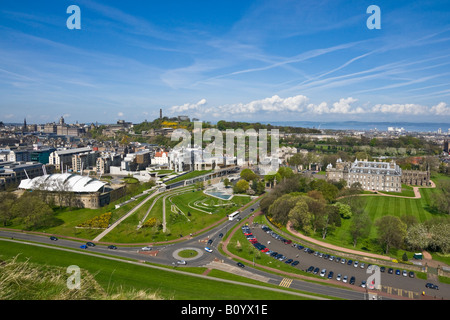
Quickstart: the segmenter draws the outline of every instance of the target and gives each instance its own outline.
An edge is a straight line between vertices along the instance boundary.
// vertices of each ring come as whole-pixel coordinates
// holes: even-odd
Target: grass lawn
[[[8,242],[0,241],[0,260],[8,260],[18,256],[18,261],[25,261],[29,258],[29,263],[45,266],[54,266],[66,268],[71,265],[78,265],[81,269],[81,278],[83,282],[83,273],[88,272],[92,275],[102,288],[109,293],[114,293],[121,289],[154,291],[164,299],[185,300],[282,300],[294,299],[299,300],[298,296],[261,289],[214,281],[209,279],[194,277],[184,274],[179,274],[168,271],[150,268],[125,262],[109,260],[101,257],[97,258],[81,254]],[[61,277],[68,277],[68,274],[62,274]]]
[[[197,171],[193,171],[176,178],[172,180],[165,182],[168,185],[177,182],[193,178],[204,175],[208,173],[212,172],[212,170],[201,170]]]

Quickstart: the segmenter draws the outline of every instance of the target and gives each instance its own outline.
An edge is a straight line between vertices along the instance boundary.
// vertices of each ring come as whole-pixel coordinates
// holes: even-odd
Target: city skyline
[[[0,99],[1,121],[38,123],[55,122],[62,116],[70,123],[114,123],[121,118],[135,123],[158,118],[161,108],[166,116],[186,115],[208,121],[228,120],[245,121],[377,121],[444,122],[450,115],[450,24],[447,19],[450,9],[443,1],[422,2],[416,1],[324,1],[311,3],[306,1],[268,1],[184,2],[90,1],[73,1],[20,2],[5,1],[0,8]],[[79,5],[81,21],[79,30],[69,30],[65,24],[70,16],[66,11],[70,5]],[[381,10],[381,29],[368,29],[366,22],[372,14],[365,12],[370,5],[377,5]]]

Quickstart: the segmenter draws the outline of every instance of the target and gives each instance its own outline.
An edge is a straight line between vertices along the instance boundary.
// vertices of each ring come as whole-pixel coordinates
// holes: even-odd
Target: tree
[[[280,167],[277,172],[278,173],[280,174],[281,178],[281,179],[290,178],[294,175],[294,174],[291,168],[287,167]]]
[[[441,213],[450,214],[450,181],[443,181],[439,183],[439,188],[441,192],[436,192],[432,194],[432,203],[435,208]]]
[[[289,209],[288,218],[292,223],[295,228],[300,228],[304,230],[306,232],[310,232],[311,230],[311,224],[312,214],[309,212],[307,203],[303,198],[295,203],[294,207],[290,210]]]
[[[249,183],[245,180],[239,180],[236,184],[234,188],[234,192],[237,193],[242,193],[248,190],[249,188]]]
[[[284,225],[288,222],[289,218],[288,215],[290,211],[295,205],[299,198],[300,197],[289,194],[287,194],[280,197],[273,202],[270,206],[268,211],[269,215],[276,221]]]
[[[356,247],[358,239],[365,238],[369,236],[371,224],[371,220],[367,212],[363,211],[363,212],[357,214],[353,217],[351,226],[350,227],[350,233],[352,237],[353,241],[353,246]]]
[[[388,215],[381,218],[376,221],[376,225],[378,234],[378,239],[385,248],[385,253],[388,254],[391,247],[399,247],[403,243],[407,233],[407,229],[406,224],[402,222],[400,218],[393,216]]]
[[[336,203],[332,205],[338,208],[338,211],[341,217],[345,219],[348,219],[352,217],[352,213],[351,208],[349,205],[339,202],[336,202]]]
[[[17,200],[17,196],[14,193],[10,192],[0,192],[0,218],[3,222],[3,226],[7,226],[8,222],[15,217],[14,211],[13,210],[13,206],[16,200]]]
[[[408,247],[412,250],[420,250],[420,251],[428,247],[430,243],[430,236],[427,227],[423,224],[415,224],[407,229],[407,234],[405,238],[405,241]]]
[[[30,193],[25,193],[14,203],[13,210],[16,216],[20,217],[24,224],[26,229],[35,229],[41,227],[48,226],[51,224],[53,217],[53,212],[51,208],[43,201],[39,197],[34,195]]]
[[[247,181],[251,181],[257,178],[257,175],[250,169],[246,168],[241,171],[240,176],[241,178]]]
[[[231,183],[229,179],[227,178],[226,177],[223,181],[225,187],[227,187],[231,185]]]

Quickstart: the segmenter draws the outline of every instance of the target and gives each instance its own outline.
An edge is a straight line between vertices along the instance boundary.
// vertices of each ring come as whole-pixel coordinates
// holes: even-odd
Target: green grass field
[[[133,264],[126,262],[109,260],[101,257],[97,258],[81,254],[9,242],[0,241],[0,260],[10,260],[17,256],[18,261],[28,261],[32,264],[36,264],[46,268],[53,266],[65,268],[71,265],[79,266],[82,270],[81,279],[83,284],[83,272],[89,272],[103,289],[110,294],[123,290],[143,290],[156,293],[164,299],[183,300],[280,300],[301,299],[301,297],[283,293],[210,280],[153,268]],[[68,274],[62,276],[68,277]]]

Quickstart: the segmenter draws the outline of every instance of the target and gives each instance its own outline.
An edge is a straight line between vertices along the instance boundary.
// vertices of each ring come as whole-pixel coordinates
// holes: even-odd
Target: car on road
[[[111,249],[113,249],[114,250],[118,248],[114,245],[110,245],[106,248]]]
[[[214,251],[208,247],[203,248],[206,249],[204,250],[210,253]]]
[[[223,233],[220,233],[219,236],[219,238],[222,238],[223,237]]]
[[[92,247],[94,247],[96,245],[92,242],[87,242],[86,245]]]
[[[355,283],[355,278],[356,277],[352,276],[349,283],[352,285],[356,284]]]
[[[152,247],[148,246],[141,248],[141,251],[151,251],[152,249]]]
[[[80,248],[83,249],[87,249],[87,245],[81,245]]]
[[[55,241],[59,240],[58,239],[57,237],[53,236],[52,237],[51,235],[50,240]]]
[[[177,264],[182,265],[186,265],[187,264],[185,260],[179,260],[178,259]]]
[[[207,244],[209,245],[212,244],[213,240],[214,239],[209,239],[211,240],[208,240]]]
[[[238,262],[237,265],[238,266],[242,268],[243,268],[246,266],[240,262]]]
[[[427,288],[438,290],[439,290],[439,287],[436,285],[431,283],[427,283],[425,286]]]

